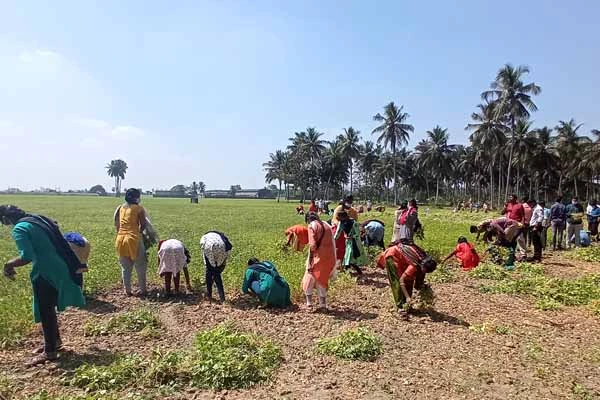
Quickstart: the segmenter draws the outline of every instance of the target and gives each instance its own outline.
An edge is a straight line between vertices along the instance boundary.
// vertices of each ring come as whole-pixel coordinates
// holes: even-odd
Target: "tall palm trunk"
[[[435,202],[436,206],[438,204],[439,188],[439,175],[436,179],[436,193]]]
[[[120,177],[117,175],[115,178],[115,196],[118,197],[119,197],[120,191]]]
[[[397,192],[397,174],[396,155],[396,146],[394,145],[392,150],[393,154],[393,159],[394,179],[394,206],[398,205]]]
[[[281,195],[282,182],[281,180],[277,180],[279,181],[279,188],[277,197],[277,201],[279,204]]]
[[[493,167],[493,162],[490,166],[490,185],[489,189],[490,199],[490,207],[493,207],[493,194],[494,186]]]
[[[354,193],[353,192],[353,162],[351,158],[350,160],[350,194]]]
[[[508,198],[508,193],[510,185],[511,177],[511,169],[513,158],[515,138],[515,122],[514,115],[511,115],[511,143],[508,163],[506,183],[505,192],[505,198]]]

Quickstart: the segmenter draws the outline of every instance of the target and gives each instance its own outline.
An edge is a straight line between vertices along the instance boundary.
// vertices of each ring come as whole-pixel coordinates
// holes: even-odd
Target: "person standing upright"
[[[552,206],[550,210],[550,219],[552,230],[552,247],[553,251],[563,249],[563,238],[565,229],[566,217],[566,210],[564,205],[562,202],[562,197],[558,197],[555,202]]]
[[[504,207],[502,214],[506,217],[516,222],[523,223],[524,217],[524,212],[523,205],[518,202],[517,196],[513,194]]]
[[[529,223],[531,240],[534,250],[534,254],[530,261],[537,262],[541,262],[542,256],[542,249],[543,245],[542,241],[542,237],[544,214],[544,209],[542,204],[536,204],[533,209],[532,216]],[[535,200],[531,200],[530,203],[531,204],[535,203]]]
[[[573,197],[571,203],[566,207],[567,221],[567,230],[566,247],[570,248],[573,242],[576,248],[580,246],[580,233],[583,228],[583,222],[584,210],[582,205],[578,201],[578,197]]]
[[[139,205],[141,197],[141,192],[137,189],[127,189],[125,196],[125,204],[119,206],[115,212],[114,221],[117,234],[115,246],[119,257],[119,261],[122,269],[122,279],[126,295],[132,295],[131,283],[132,271],[134,266],[137,274],[139,290],[138,294],[142,296],[146,295],[146,284],[147,262],[146,250],[142,236],[142,232],[145,228],[147,223],[145,209]]]
[[[523,219],[522,223],[523,223],[525,227],[524,234],[526,246],[525,251],[531,242],[529,235],[530,227],[530,221],[533,213],[533,209],[535,206],[535,202],[532,202],[528,197],[524,197],[521,202],[523,209]]]

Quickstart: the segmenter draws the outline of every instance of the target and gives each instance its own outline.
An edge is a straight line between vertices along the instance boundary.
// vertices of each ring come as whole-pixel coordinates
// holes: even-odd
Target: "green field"
[[[155,199],[145,196],[142,201],[159,233],[162,238],[176,238],[184,242],[192,254],[191,274],[197,290],[203,283],[203,265],[199,247],[200,238],[207,230],[220,230],[227,234],[234,246],[231,259],[224,273],[225,288],[230,294],[240,288],[246,262],[251,256],[274,261],[280,272],[289,282],[295,294],[299,293],[299,286],[303,273],[305,254],[282,251],[281,247],[285,240],[283,232],[287,226],[304,222],[303,216],[296,216],[293,203],[257,200],[203,200],[197,206],[184,199]],[[43,214],[58,220],[63,232],[74,230],[82,233],[93,243],[89,272],[85,274],[85,287],[88,295],[118,285],[120,281],[120,269],[114,249],[115,232],[112,223],[113,212],[121,200],[107,197],[9,196],[0,196],[0,204],[15,204],[29,212]],[[31,289],[28,280],[28,267],[22,267],[18,272],[16,282],[0,279],[0,341],[6,345],[21,337],[31,326]],[[455,244],[457,236],[466,233],[469,223],[464,214],[456,216],[445,210],[432,210],[428,217],[422,209],[426,240],[421,244],[437,256],[450,251]],[[10,236],[10,227],[0,227],[0,260],[6,260],[16,255],[15,245]],[[158,282],[155,248],[149,251],[149,281]],[[386,239],[391,238],[392,209],[383,214],[375,213],[360,217],[366,219],[370,216],[383,219],[387,224]],[[470,219],[484,218],[482,215],[471,214]]]

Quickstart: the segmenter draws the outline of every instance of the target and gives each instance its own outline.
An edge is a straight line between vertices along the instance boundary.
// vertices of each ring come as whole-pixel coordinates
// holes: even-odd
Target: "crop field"
[[[92,244],[89,272],[84,275],[87,306],[82,310],[69,310],[59,317],[66,349],[58,362],[29,370],[23,366],[31,349],[43,340],[31,317],[31,289],[27,267],[18,268],[16,281],[0,279],[0,398],[66,399],[240,398],[364,398],[389,399],[413,396],[420,398],[558,398],[591,399],[600,397],[600,268],[598,247],[561,254],[547,254],[542,265],[518,264],[515,272],[507,272],[486,262],[469,274],[459,270],[450,263],[429,276],[435,295],[406,322],[395,316],[385,274],[369,266],[358,280],[342,273],[331,286],[330,314],[309,314],[298,309],[274,310],[258,308],[256,303],[240,293],[246,262],[251,257],[273,261],[291,286],[296,304],[301,302],[300,286],[306,254],[283,250],[285,228],[305,221],[294,212],[294,203],[256,200],[201,200],[198,206],[181,199],[141,199],[161,239],[178,238],[190,249],[193,292],[164,300],[157,271],[156,248],[149,249],[150,295],[144,299],[123,296],[114,242],[113,213],[120,200],[113,198],[18,196],[0,196],[0,204],[14,204],[28,211],[57,219],[63,231],[81,231]],[[422,207],[419,214],[425,228],[425,238],[420,244],[439,260],[454,248],[458,235],[468,236],[468,225],[492,216]],[[207,230],[225,231],[234,247],[224,274],[227,301],[223,306],[202,301],[204,270],[198,242]],[[0,227],[0,259],[7,260],[17,255],[8,227]],[[360,219],[377,218],[386,222],[386,241],[391,237],[393,210],[362,215]]]

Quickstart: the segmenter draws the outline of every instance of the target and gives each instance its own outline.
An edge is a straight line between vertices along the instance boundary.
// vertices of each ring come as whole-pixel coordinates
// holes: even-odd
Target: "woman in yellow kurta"
[[[335,209],[333,214],[332,221],[332,225],[339,225],[339,212],[346,211],[350,217],[356,221],[358,221],[358,213],[356,209],[352,207],[353,201],[353,196],[348,194],[342,201]]]
[[[144,208],[139,205],[141,194],[139,190],[135,189],[128,189],[125,196],[126,203],[118,207],[115,213],[115,226],[117,231],[116,246],[117,252],[122,270],[122,277],[126,295],[132,295],[131,284],[132,271],[134,266],[138,277],[139,295],[146,295],[146,279],[147,261],[146,252],[142,238],[142,233],[146,224],[146,214]]]
[[[329,279],[335,267],[336,261],[335,245],[331,228],[328,224],[321,221],[317,213],[309,212],[306,218],[308,224],[309,248],[309,253],[304,277],[302,281],[302,287],[306,296],[307,307],[312,307],[312,295],[315,288],[317,289],[319,300],[319,309],[326,310],[328,305],[326,301]]]

